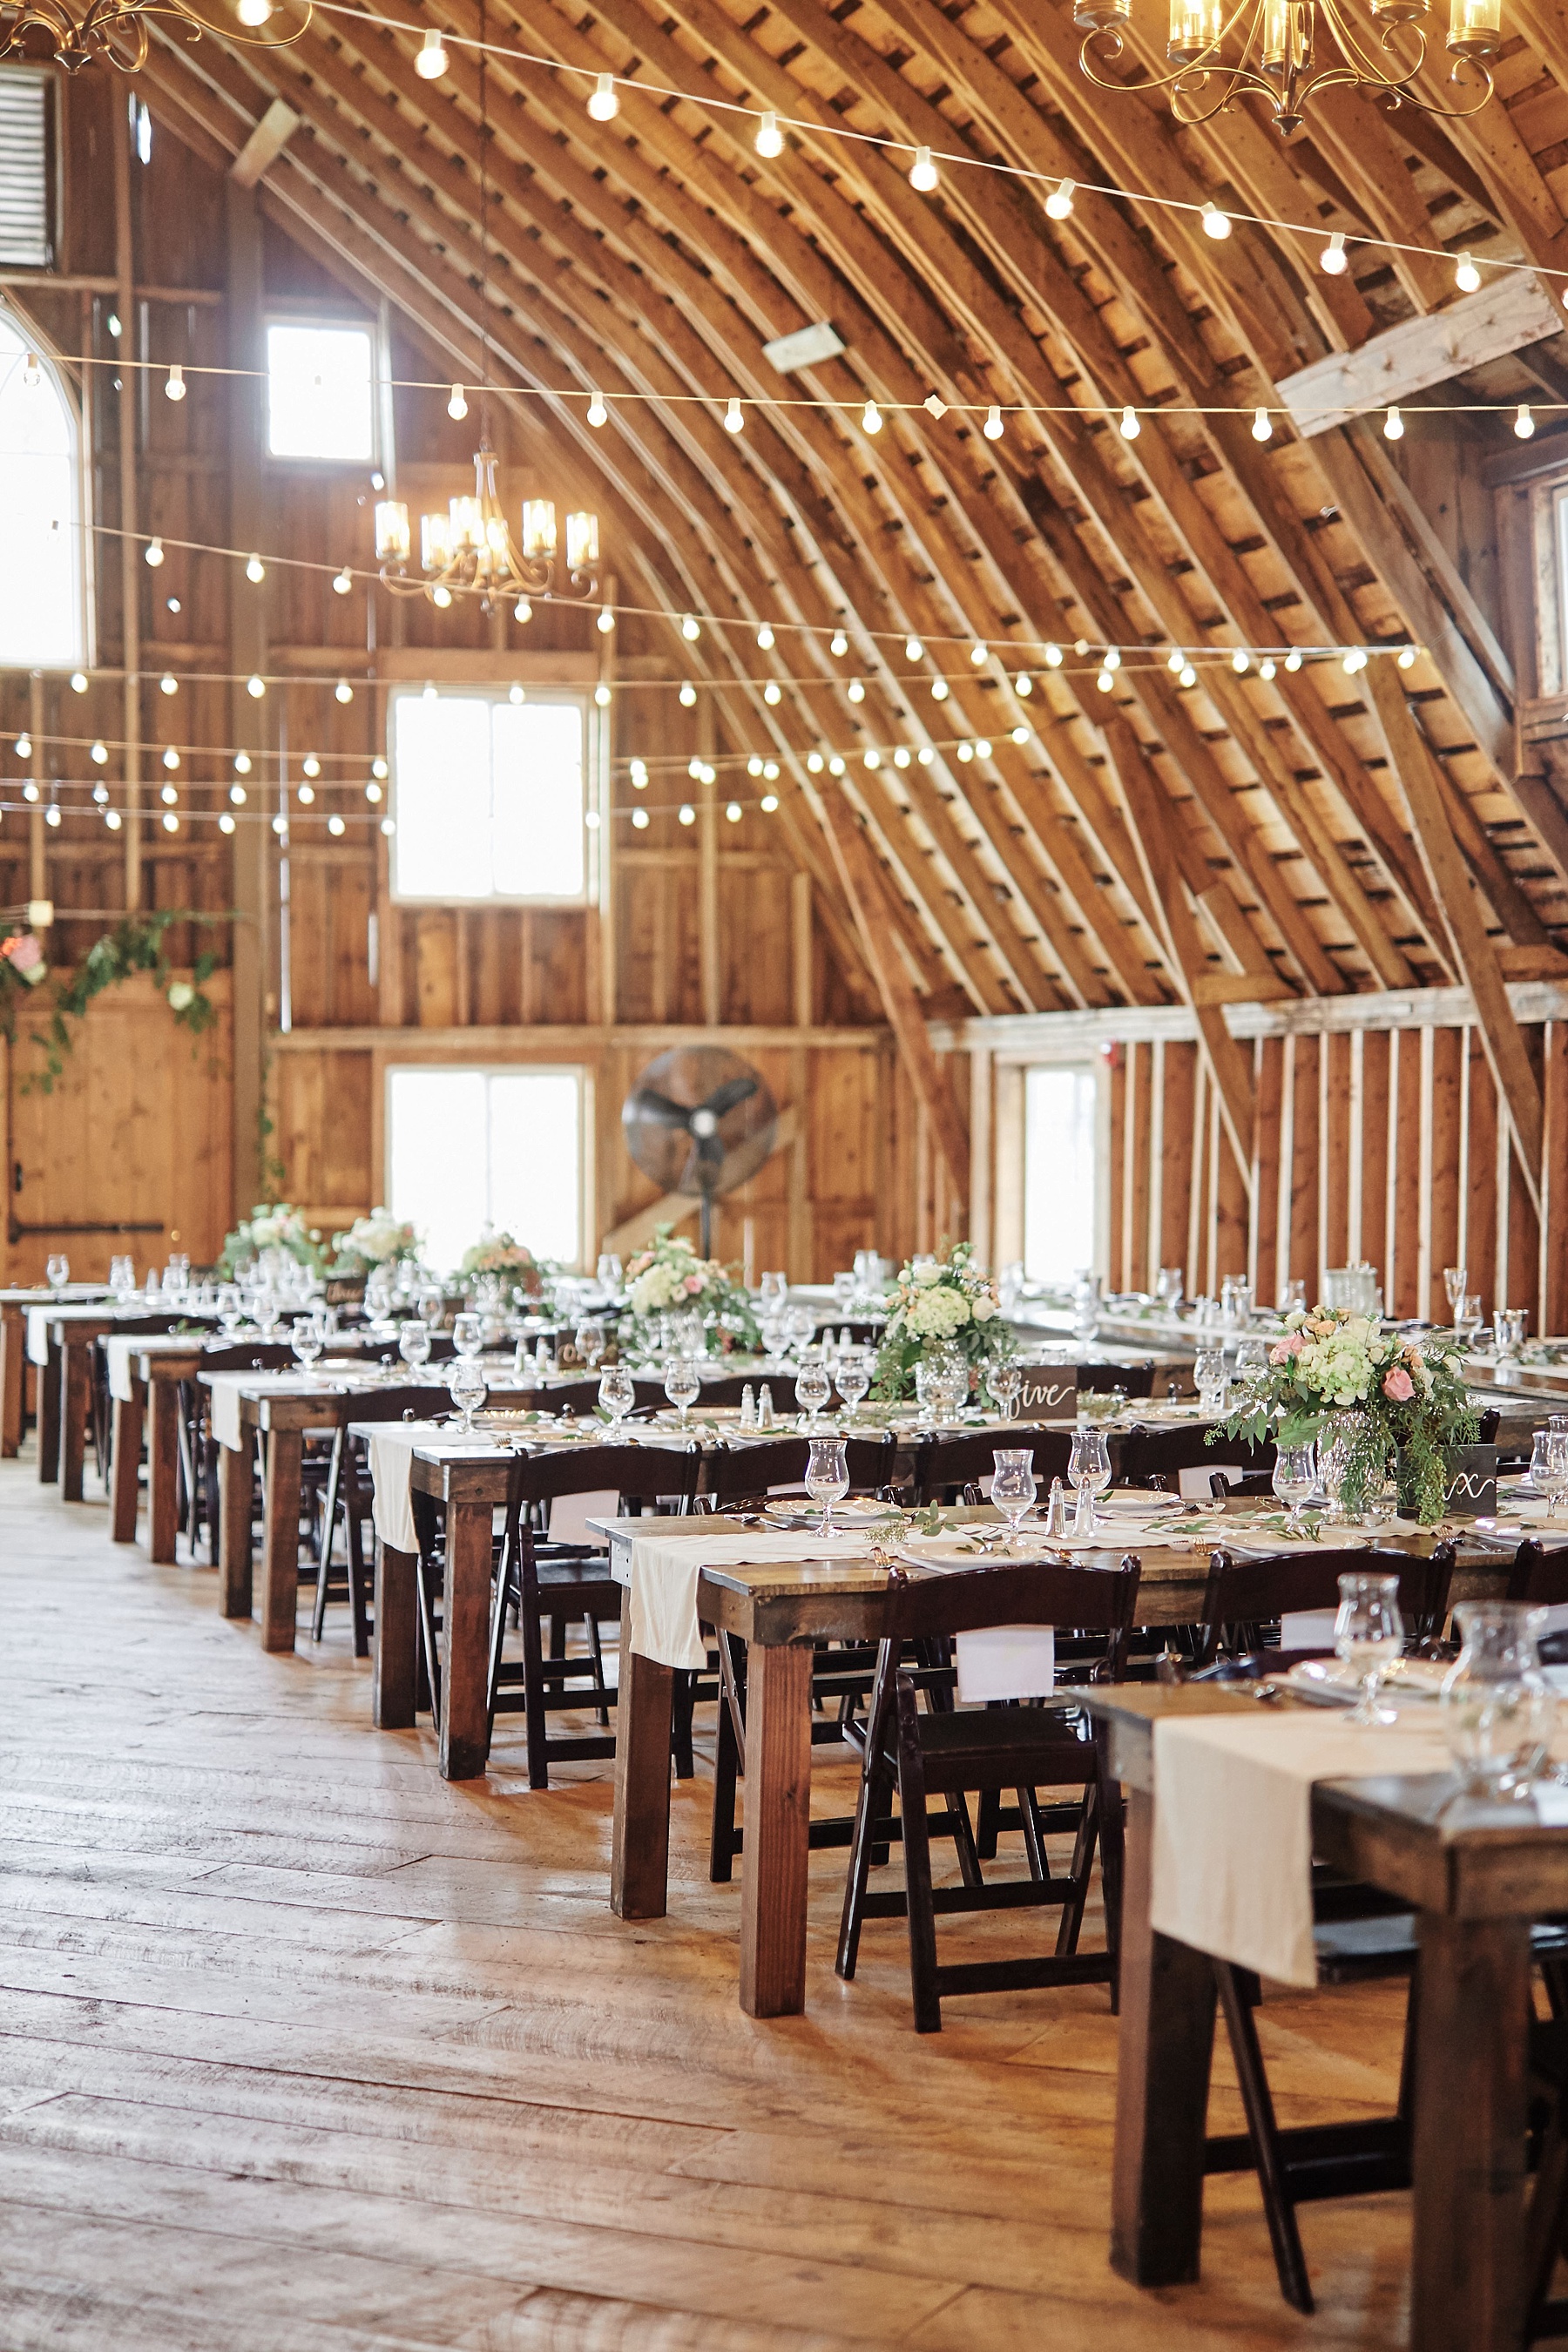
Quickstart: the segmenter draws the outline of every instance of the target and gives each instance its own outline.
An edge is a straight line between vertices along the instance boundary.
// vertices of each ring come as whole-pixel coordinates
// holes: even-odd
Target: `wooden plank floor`
[[[608,1913],[609,1768],[583,1767],[558,1790],[527,1791],[514,1718],[488,1781],[443,1787],[428,1734],[376,1735],[368,1725],[368,1675],[340,1637],[292,1659],[264,1656],[254,1633],[218,1618],[214,1575],[110,1547],[102,1506],[61,1507],[24,1462],[0,1465],[4,1888],[0,1910],[0,2344],[6,2352],[391,2352],[437,2346],[476,2352],[815,2352],[879,2343],[941,2352],[1390,2345],[1405,2340],[1408,2201],[1399,2197],[1309,2208],[1303,2224],[1321,2309],[1304,2322],[1280,2303],[1251,2179],[1212,2186],[1203,2285],[1140,2295],[1105,2263],[1115,2028],[1096,1989],[951,2003],[939,2038],[912,2033],[901,1927],[873,1923],[853,1987],[831,1973],[843,1857],[815,1855],[807,2016],[755,2024],[735,2006],[739,1893],[705,1883],[706,1778],[676,1796],[671,1916],[631,1928]],[[1376,1989],[1268,2004],[1262,2027],[1286,2120],[1386,2109],[1395,2092],[1400,1996]],[[843,1776],[825,1771],[819,1794],[839,1811]]]

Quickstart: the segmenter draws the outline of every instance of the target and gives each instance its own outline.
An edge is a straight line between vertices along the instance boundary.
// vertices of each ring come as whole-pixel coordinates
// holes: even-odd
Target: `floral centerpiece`
[[[325,1263],[320,1229],[309,1228],[300,1212],[288,1203],[259,1204],[226,1236],[217,1264],[224,1277],[233,1277],[241,1267],[271,1247],[280,1250],[318,1273]]]
[[[689,1241],[675,1235],[668,1226],[659,1228],[651,1247],[630,1259],[624,1269],[628,1305],[618,1329],[622,1351],[651,1350],[658,1337],[658,1318],[668,1314],[689,1312],[701,1316],[706,1352],[751,1351],[761,1345],[760,1330],[751,1298],[730,1268],[718,1260],[700,1257]]]
[[[459,1276],[468,1282],[482,1276],[496,1277],[501,1287],[511,1295],[537,1297],[542,1290],[544,1269],[526,1246],[516,1241],[512,1235],[486,1223],[479,1241],[465,1252],[459,1265]]]
[[[1426,1525],[1441,1517],[1446,1497],[1444,1448],[1475,1442],[1479,1427],[1449,1340],[1405,1340],[1374,1317],[1320,1307],[1289,1310],[1284,1337],[1270,1349],[1268,1370],[1254,1379],[1245,1403],[1221,1425],[1226,1436],[1283,1446],[1327,1441],[1320,1460],[1345,1513],[1359,1517],[1370,1496],[1380,1491],[1392,1465],[1396,1471],[1402,1505]]]
[[[1016,1351],[1015,1337],[1001,1313],[997,1288],[987,1272],[974,1263],[972,1244],[960,1242],[942,1257],[904,1265],[898,1276],[877,1361],[873,1394],[892,1401],[914,1394],[916,1365],[940,1349],[953,1349],[970,1367],[972,1378],[1010,1357]]]
[[[341,1276],[363,1276],[375,1266],[418,1257],[420,1242],[414,1224],[395,1220],[384,1207],[377,1206],[366,1216],[356,1218],[348,1229],[334,1234],[331,1240],[335,1255],[331,1272]]]

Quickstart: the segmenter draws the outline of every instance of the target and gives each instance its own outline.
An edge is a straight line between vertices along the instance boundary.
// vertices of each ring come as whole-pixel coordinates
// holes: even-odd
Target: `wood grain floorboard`
[[[476,1784],[441,1784],[429,1730],[378,1736],[369,1726],[369,1677],[340,1627],[291,1657],[263,1654],[257,1632],[219,1618],[216,1574],[110,1546],[105,1510],[41,1494],[26,1459],[0,1465],[0,1587],[11,1664],[0,1742],[0,2344],[10,2352],[831,2352],[879,2344],[932,2352],[1242,2352],[1245,2347],[1387,2347],[1404,2337],[1409,2203],[1398,2197],[1311,2207],[1303,2223],[1321,2310],[1304,2322],[1280,2303],[1251,2179],[1210,2184],[1203,2284],[1151,2296],[1116,2281],[1105,2261],[1117,2032],[1101,1988],[950,2002],[939,2038],[911,2032],[904,1929],[870,1922],[852,1987],[831,1974],[843,1856],[812,1856],[806,2016],[759,2023],[738,2011],[739,1890],[706,1881],[707,1776],[674,1790],[669,1916],[628,1927],[608,1913],[609,1767],[572,1767],[547,1793],[528,1791],[519,1721],[503,1719],[490,1775]],[[1384,2111],[1396,2088],[1402,1994],[1378,1987],[1267,2002],[1260,2021],[1283,2120]],[[1025,1948],[1031,1923],[1006,1916],[943,1928],[948,1948]],[[819,1751],[813,1810],[848,1810],[850,1770]],[[1222,2066],[1213,2115],[1234,2128],[1238,2104]]]

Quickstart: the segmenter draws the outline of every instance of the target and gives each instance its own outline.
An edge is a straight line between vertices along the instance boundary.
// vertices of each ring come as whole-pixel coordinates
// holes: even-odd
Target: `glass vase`
[[[1554,1706],[1537,1659],[1536,1642],[1545,1613],[1514,1602],[1466,1602],[1454,1611],[1463,1643],[1458,1657],[1443,1681],[1441,1696],[1445,1736],[1456,1766],[1468,1790],[1497,1798],[1526,1784],[1540,1768],[1550,1744]]]
[[[1372,1416],[1361,1409],[1332,1412],[1325,1419],[1319,1436],[1319,1479],[1327,1499],[1326,1517],[1332,1522],[1361,1517],[1370,1491],[1381,1491],[1386,1465],[1372,1441]]]

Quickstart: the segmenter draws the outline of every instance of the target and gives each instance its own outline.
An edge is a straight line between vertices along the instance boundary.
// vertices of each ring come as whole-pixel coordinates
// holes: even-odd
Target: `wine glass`
[[[129,1304],[136,1292],[136,1276],[133,1258],[127,1255],[114,1256],[110,1263],[109,1286],[117,1303]]]
[[[1317,1487],[1316,1445],[1310,1444],[1279,1447],[1271,1480],[1274,1495],[1289,1508],[1288,1534],[1300,1535],[1302,1507]]]
[[[1398,1601],[1398,1580],[1396,1574],[1343,1573],[1337,1580],[1341,1597],[1334,1627],[1336,1656],[1355,1668],[1362,1684],[1362,1696],[1346,1720],[1357,1725],[1373,1725],[1378,1721],[1374,1702],[1378,1683],[1385,1668],[1402,1654],[1404,1630]]]
[[[1201,1409],[1207,1417],[1218,1417],[1225,1410],[1226,1385],[1226,1365],[1223,1349],[1205,1349],[1198,1351],[1194,1360],[1194,1373]]]
[[[410,1370],[417,1374],[430,1358],[433,1344],[431,1331],[423,1321],[406,1319],[401,1323],[398,1332],[398,1348],[400,1358]]]
[[[680,1427],[684,1430],[688,1424],[690,1406],[700,1394],[700,1378],[697,1361],[689,1356],[677,1356],[670,1359],[665,1373],[664,1389],[667,1397],[679,1410]]]
[[[795,1382],[795,1394],[798,1404],[808,1412],[810,1423],[815,1424],[831,1394],[831,1382],[825,1364],[818,1355],[802,1360]]]
[[[605,1352],[605,1332],[604,1323],[596,1318],[584,1317],[576,1326],[574,1337],[574,1345],[581,1359],[592,1373]]]
[[[1037,1489],[1030,1448],[994,1450],[994,1470],[990,1500],[1009,1522],[1008,1549],[1016,1546],[1022,1520],[1035,1501]]]
[[[1022,1371],[1016,1363],[1003,1362],[993,1366],[986,1374],[986,1385],[1002,1418],[1008,1423],[1014,1421],[1016,1417],[1022,1385]]]
[[[474,1413],[484,1402],[488,1391],[484,1370],[474,1356],[455,1356],[448,1369],[447,1382],[449,1395],[461,1414],[460,1432],[464,1436],[472,1435],[474,1428]]]
[[[271,1288],[264,1288],[258,1293],[253,1311],[258,1327],[264,1341],[269,1341],[278,1326],[281,1310],[279,1299]]]
[[[1236,1370],[1238,1385],[1249,1397],[1268,1373],[1268,1343],[1261,1338],[1248,1337],[1241,1339],[1237,1347]]]
[[[230,1282],[219,1286],[216,1296],[216,1311],[226,1337],[231,1341],[243,1318],[243,1305],[237,1286]]]
[[[617,1432],[626,1417],[632,1410],[636,1402],[635,1383],[629,1369],[623,1363],[605,1365],[599,1378],[598,1402],[610,1416],[614,1427]]]
[[[69,1265],[68,1257],[63,1253],[53,1253],[47,1258],[46,1267],[46,1277],[50,1286],[58,1297],[62,1293],[69,1279]]]
[[[765,1271],[761,1275],[760,1297],[764,1307],[784,1306],[787,1296],[787,1276],[783,1271],[772,1272]]]
[[[613,1298],[621,1290],[623,1275],[622,1260],[615,1253],[601,1253],[596,1259],[595,1276],[597,1284],[607,1298]]]
[[[800,1358],[813,1343],[816,1328],[815,1313],[808,1306],[798,1305],[784,1307],[783,1320],[786,1346]]]
[[[831,1280],[836,1307],[840,1317],[851,1313],[855,1300],[857,1286],[854,1272],[835,1272]]]
[[[322,1333],[314,1315],[300,1315],[293,1318],[290,1332],[290,1347],[302,1370],[308,1373],[321,1355],[324,1344]]]
[[[1454,1328],[1456,1337],[1462,1348],[1468,1349],[1472,1345],[1484,1319],[1482,1299],[1479,1294],[1463,1294],[1456,1302],[1454,1312]]]
[[[1449,1266],[1444,1268],[1443,1276],[1447,1299],[1457,1328],[1458,1308],[1468,1288],[1468,1269],[1462,1266]]]
[[[869,1356],[864,1349],[852,1346],[840,1351],[837,1360],[835,1377],[837,1387],[848,1410],[848,1417],[853,1420],[861,1402],[868,1393],[871,1383],[872,1367]]]
[[[833,1505],[847,1495],[850,1485],[847,1461],[846,1441],[842,1438],[815,1438],[810,1441],[805,1483],[808,1497],[822,1506],[823,1517],[816,1533],[825,1537],[835,1533],[832,1517]]]
[[[1077,1525],[1085,1532],[1092,1532],[1096,1525],[1094,1496],[1110,1484],[1111,1471],[1104,1430],[1093,1427],[1079,1427],[1074,1433],[1068,1465],[1068,1477],[1078,1497]]]
[[[455,1354],[460,1358],[478,1358],[483,1348],[483,1318],[475,1312],[465,1311],[455,1316],[453,1327],[453,1342]]]

